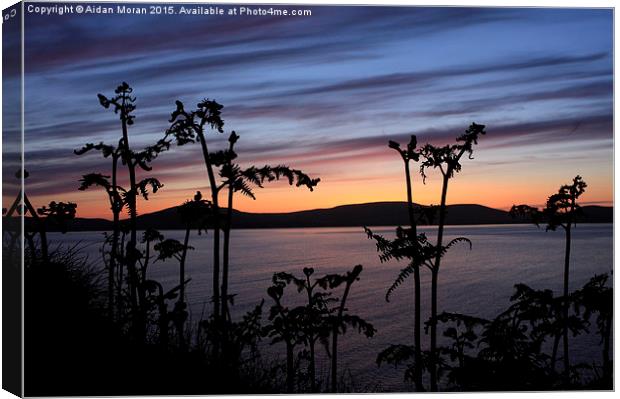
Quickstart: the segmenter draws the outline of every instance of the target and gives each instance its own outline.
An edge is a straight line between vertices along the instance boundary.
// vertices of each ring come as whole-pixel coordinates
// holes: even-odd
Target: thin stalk
[[[234,188],[231,182],[228,187],[227,207],[223,241],[223,253],[222,276],[221,294],[222,296],[221,313],[224,318],[228,317],[228,291],[229,269],[230,234],[231,233],[232,217]]]
[[[128,196],[129,201],[128,205],[130,213],[130,240],[128,245],[127,264],[131,282],[130,293],[130,297],[134,313],[134,326],[137,337],[140,341],[144,337],[145,327],[140,306],[144,301],[142,291],[139,287],[139,279],[137,274],[135,252],[137,245],[137,189],[135,167],[131,155],[128,134],[127,116],[125,111],[126,105],[126,101],[123,97],[121,120],[124,150],[123,157],[128,169],[130,184],[130,189],[133,194]]]
[[[168,327],[168,322],[167,309],[165,301],[163,297],[163,288],[159,282],[155,282],[158,289],[158,293],[157,302],[159,313],[159,330],[160,334],[159,338],[160,344],[164,350],[167,350],[169,340]]]
[[[437,238],[437,252],[433,269],[432,268],[431,295],[431,323],[430,327],[431,335],[431,358],[430,365],[431,387],[431,391],[435,392],[438,390],[437,377],[437,370],[436,366],[437,360],[437,325],[436,327],[437,307],[438,275],[442,256],[440,250],[442,246],[445,221],[447,193],[450,171],[449,168],[443,175],[442,189]]]
[[[570,263],[571,243],[572,215],[574,214],[576,206],[576,197],[573,195],[571,199],[571,206],[568,219],[565,228],[566,237],[565,248],[565,254],[563,288],[563,294],[564,298],[563,307],[563,339],[564,373],[565,382],[570,384],[570,363],[569,354],[568,331],[569,299],[569,281]]]
[[[561,334],[556,334],[554,337],[553,347],[552,351],[551,362],[551,366],[552,374],[555,374],[555,371],[557,359],[557,355],[559,343],[561,338]]]
[[[569,356],[568,333],[568,325],[569,303],[568,299],[569,283],[569,270],[571,246],[571,224],[569,220],[566,227],[566,240],[564,270],[564,280],[563,293],[564,297],[563,310],[563,350],[564,376],[566,383],[570,383],[570,365]]]
[[[186,257],[188,249],[189,240],[190,232],[190,223],[187,223],[185,232],[184,241],[184,245],[182,253],[180,260],[179,281],[180,286],[179,297],[179,303],[184,303],[185,299],[185,269]],[[181,349],[184,350],[186,349],[184,332],[184,323],[180,322],[177,327],[179,335],[179,341]]]
[[[337,347],[338,345],[338,326],[341,322],[344,311],[346,305],[346,301],[353,281],[347,281],[345,289],[338,311],[337,319],[333,326],[332,337],[332,348],[331,381],[331,389],[332,393],[337,393],[337,373],[338,351]]]
[[[214,243],[213,266],[213,284],[214,318],[219,321],[220,313],[220,287],[219,285],[220,273],[220,214],[218,197],[218,193],[213,166],[210,160],[207,143],[206,142],[205,137],[202,131],[198,131],[200,141],[204,160],[208,175],[212,197],[213,216],[214,228]]]
[[[279,314],[283,323],[282,322],[280,333],[281,336],[286,345],[286,379],[287,393],[292,393],[294,389],[294,348],[295,344],[294,340],[294,336],[292,336],[292,331],[288,330],[291,327],[288,321],[288,316],[283,312],[283,308],[279,298],[274,297]]]
[[[417,234],[417,225],[415,221],[413,205],[412,192],[412,186],[410,172],[409,161],[405,159],[405,173],[406,177],[407,195],[407,202],[409,219],[413,234]]]
[[[185,277],[185,267],[186,259],[188,248],[190,233],[190,224],[188,223],[185,230],[184,243],[183,249],[180,260],[180,273],[179,277],[180,277],[179,281],[180,287],[179,300],[184,302],[185,294],[185,283],[184,285]]]
[[[141,284],[144,284],[147,278],[147,271],[149,262],[150,254],[150,248],[151,244],[150,240],[146,240],[146,245],[144,263],[142,267],[141,274]]]
[[[292,343],[288,339],[286,342],[287,364],[286,362],[287,368],[287,378],[286,376],[287,393],[293,393],[294,389],[294,354],[293,352],[294,348]]]
[[[117,178],[117,173],[118,155],[115,153],[112,154],[112,189],[113,199],[112,203],[113,221],[113,235],[112,244],[110,252],[110,261],[108,277],[108,306],[110,319],[113,319],[114,315],[114,306],[115,308],[114,299],[114,278],[116,269],[117,255],[117,251],[119,236],[120,210],[116,203],[118,197]]]
[[[422,362],[421,345],[421,288],[419,265],[414,268],[413,278],[414,276],[414,355],[415,361],[414,376],[414,380],[417,392],[424,391],[422,379],[422,370],[421,366]],[[405,170],[407,190],[407,202],[410,225],[411,226],[414,245],[417,245],[417,226],[414,214],[412,194],[412,185],[409,165],[409,161],[405,159]]]
[[[310,358],[309,371],[311,383],[311,390],[313,393],[316,392],[316,383],[315,348],[315,337],[312,330],[312,323],[310,323],[311,331],[310,329],[309,336]],[[311,283],[309,275],[306,275],[306,282],[307,286],[306,289],[308,298],[308,302],[311,312],[313,312],[313,308],[314,302],[312,298],[313,296],[313,286]]]
[[[123,261],[118,266],[118,275],[117,298],[117,316],[120,320],[122,314],[123,300],[123,292],[124,274]],[[119,259],[125,259],[125,253],[124,251],[126,238],[126,234],[123,230],[118,247],[120,250],[119,255]]]

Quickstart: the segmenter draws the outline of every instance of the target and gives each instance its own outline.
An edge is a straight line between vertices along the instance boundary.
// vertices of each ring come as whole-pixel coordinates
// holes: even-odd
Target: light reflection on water
[[[409,281],[395,291],[388,304],[385,300],[385,292],[404,265],[394,261],[380,264],[373,241],[367,239],[362,228],[319,228],[236,230],[232,232],[229,293],[236,294],[232,317],[238,317],[265,298],[267,311],[271,303],[266,293],[274,272],[285,271],[301,275],[302,267],[314,267],[316,275],[345,272],[358,263],[364,266],[360,281],[354,284],[347,308],[375,325],[378,331],[371,340],[350,330],[340,343],[340,370],[348,368],[358,387],[406,390],[411,386],[402,382],[402,373],[389,366],[378,368],[375,362],[377,353],[390,344],[411,343],[413,339],[413,282]],[[564,249],[564,236],[562,232],[546,232],[529,225],[494,225],[490,226],[451,226],[446,228],[446,240],[462,235],[471,239],[474,248],[470,251],[467,245],[456,245],[443,259],[440,273],[438,301],[440,311],[458,312],[489,318],[507,307],[515,283],[524,283],[539,289],[548,288],[561,293]],[[613,231],[611,224],[580,225],[574,230],[571,260],[571,290],[580,287],[595,274],[609,272],[613,266]],[[192,279],[186,293],[193,322],[209,315],[211,290],[212,235],[191,236],[190,245],[197,248],[189,253],[186,275]],[[99,249],[103,236],[99,231],[62,234],[51,234],[51,239],[64,244],[79,242],[93,261],[101,263]],[[571,341],[573,360],[600,361],[599,343],[596,337],[580,337]],[[149,278],[154,278],[170,289],[178,283],[178,262],[154,262],[149,271]],[[428,319],[430,304],[430,273],[423,271],[422,276],[422,320]],[[374,227],[374,232],[390,237],[395,229],[391,227]],[[161,231],[166,237],[182,240],[183,231]],[[433,240],[437,227],[420,228]],[[269,354],[282,356],[283,348],[276,346],[268,350]],[[326,375],[329,369],[324,363],[319,368],[320,374]],[[428,347],[428,336],[423,336],[423,346]],[[291,291],[288,298],[297,294]]]

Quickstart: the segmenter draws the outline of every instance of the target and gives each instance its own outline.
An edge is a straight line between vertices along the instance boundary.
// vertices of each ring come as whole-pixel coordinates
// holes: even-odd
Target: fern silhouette
[[[324,288],[334,289],[344,284],[344,291],[340,299],[340,303],[333,311],[329,318],[332,326],[331,359],[331,393],[338,393],[338,336],[345,333],[348,325],[351,326],[369,338],[374,336],[376,330],[373,325],[356,315],[351,315],[346,313],[346,302],[350,293],[352,285],[360,279],[360,275],[363,269],[362,265],[357,265],[350,271],[348,271],[344,274],[329,274],[319,280],[319,284]]]
[[[125,317],[125,292],[122,285],[125,280],[123,270],[125,266],[129,272],[128,287],[130,302],[130,310],[126,313],[132,317],[131,330],[137,342],[146,343],[145,331],[149,329],[148,324],[150,315],[155,308],[158,314],[159,341],[164,348],[168,348],[169,339],[168,325],[171,320],[177,321],[177,330],[182,331],[182,324],[186,319],[178,316],[183,313],[177,305],[173,313],[168,312],[166,301],[177,296],[176,291],[182,291],[189,280],[185,280],[182,273],[178,286],[164,294],[161,283],[148,278],[148,269],[151,258],[151,246],[155,243],[155,249],[160,255],[156,258],[160,260],[173,256],[171,240],[166,240],[161,233],[151,228],[145,229],[141,242],[144,246],[144,253],[133,241],[136,234],[135,218],[137,214],[136,198],[141,197],[148,200],[150,194],[158,191],[163,186],[156,178],[146,177],[139,181],[130,178],[130,188],[126,189],[118,185],[118,160],[128,166],[129,175],[135,175],[136,167],[146,171],[152,170],[150,163],[162,152],[169,148],[169,143],[165,138],[139,152],[134,152],[129,148],[127,138],[127,127],[134,123],[134,118],[130,113],[136,108],[133,104],[136,99],[129,95],[133,90],[125,82],[115,90],[116,96],[110,99],[102,95],[98,96],[101,105],[107,108],[114,106],[114,111],[121,114],[121,125],[123,132],[117,147],[102,143],[96,144],[88,143],[78,150],[73,151],[77,155],[82,155],[94,150],[99,151],[105,159],[110,157],[112,161],[112,176],[99,173],[85,174],[80,181],[79,190],[86,190],[94,186],[103,188],[107,195],[114,218],[112,237],[106,236],[103,250],[108,256],[108,309],[110,319],[114,318],[114,307],[116,307],[116,322],[122,322]],[[126,208],[130,215],[130,224],[120,223],[120,213]],[[111,245],[109,251],[105,251],[106,243]],[[125,246],[127,234],[130,241]],[[51,205],[49,212],[54,210]]]
[[[437,302],[438,276],[442,257],[445,253],[443,242],[443,236],[445,224],[448,185],[451,178],[462,169],[461,160],[464,155],[473,160],[473,146],[477,143],[480,136],[485,134],[485,126],[472,123],[462,136],[457,137],[456,144],[439,147],[427,144],[420,150],[421,161],[420,172],[425,181],[428,169],[437,169],[441,172],[442,180],[441,200],[439,208],[439,217],[435,258],[431,271],[431,316],[430,335],[431,339],[430,352],[430,377],[431,391],[438,391],[436,362],[437,356],[437,333],[435,320],[437,320]]]
[[[613,369],[612,360],[610,354],[612,343],[613,315],[613,288],[608,286],[609,274],[601,274],[593,277],[579,290],[572,294],[572,301],[575,307],[578,312],[583,312],[584,321],[587,323],[594,314],[596,314],[596,320],[597,332],[600,336],[603,344],[602,353],[602,364],[603,372],[602,379],[604,384],[611,386],[613,382]]]
[[[87,144],[80,149],[73,152],[77,155],[81,155],[93,150],[100,151],[105,158],[110,157],[112,162],[111,172],[111,176],[104,175],[100,173],[92,173],[83,176],[79,190],[83,191],[93,186],[98,186],[103,188],[107,194],[113,216],[113,230],[111,240],[108,264],[108,309],[110,318],[114,318],[114,309],[116,305],[114,300],[115,296],[115,273],[117,273],[118,254],[120,221],[120,215],[125,205],[122,194],[126,191],[118,185],[118,162],[121,156],[120,145],[116,147],[102,143],[96,145],[91,143]],[[116,312],[120,314],[120,307]]]
[[[485,134],[483,125],[473,123],[463,136],[457,137],[457,144],[438,147],[427,144],[417,150],[417,137],[413,134],[405,150],[398,143],[390,140],[388,146],[398,152],[404,162],[407,193],[407,203],[410,227],[406,228],[399,226],[396,230],[396,239],[389,240],[365,227],[366,235],[375,241],[381,263],[394,259],[398,261],[406,259],[409,263],[402,269],[392,285],[387,289],[386,298],[388,302],[391,295],[408,277],[413,276],[415,292],[414,303],[414,344],[411,353],[415,358],[408,371],[412,375],[417,391],[424,391],[422,380],[423,368],[429,369],[431,374],[431,391],[437,391],[436,367],[432,364],[436,354],[436,328],[431,324],[431,338],[430,363],[423,359],[420,336],[421,323],[420,316],[420,267],[427,267],[432,273],[432,301],[431,320],[436,320],[437,314],[436,298],[437,292],[437,278],[441,259],[450,247],[464,241],[471,247],[471,241],[463,237],[459,237],[450,241],[447,245],[443,245],[443,236],[448,180],[461,170],[460,160],[465,153],[472,157],[473,145],[477,143],[479,135]],[[413,208],[411,179],[409,161],[421,161],[420,172],[425,182],[427,168],[437,168],[443,173],[443,181],[437,244],[431,244],[424,233],[417,234],[417,223],[424,219],[431,222],[438,207],[429,207],[421,212],[417,220]],[[402,356],[404,347],[399,346],[398,348],[390,349],[378,358],[379,364],[391,358],[391,350],[397,350]]]
[[[102,94],[97,95],[100,105],[106,109],[110,109],[119,116],[121,127],[121,136],[116,147],[102,143],[97,144],[89,143],[74,152],[78,156],[93,150],[99,151],[105,159],[111,156],[112,164],[111,176],[95,173],[84,175],[79,190],[85,190],[93,186],[102,187],[108,196],[114,218],[108,269],[108,305],[110,318],[113,314],[115,268],[119,271],[118,292],[122,292],[122,269],[126,266],[128,273],[128,287],[132,319],[132,330],[137,342],[143,342],[147,331],[147,315],[150,305],[147,300],[147,293],[142,283],[147,280],[140,272],[146,268],[139,264],[144,255],[138,247],[137,228],[137,198],[141,197],[148,201],[150,192],[156,193],[163,186],[156,178],[148,177],[138,181],[137,170],[151,171],[150,163],[161,153],[169,149],[170,143],[165,137],[157,141],[155,145],[150,146],[139,152],[134,151],[130,145],[129,136],[129,127],[135,123],[135,119],[136,99],[133,95],[133,89],[124,81],[115,90],[113,96],[109,97]],[[124,249],[120,241],[121,229],[120,214],[125,207],[129,214],[129,239]],[[127,168],[129,187],[124,189],[118,185],[118,160]],[[121,295],[117,295],[117,303],[119,318],[122,311]]]
[[[226,325],[231,325],[228,305],[234,296],[228,293],[229,274],[230,231],[232,224],[232,217],[234,194],[238,192],[255,200],[254,187],[263,187],[263,183],[278,180],[282,177],[286,177],[291,185],[305,186],[312,190],[319,183],[319,179],[312,179],[301,171],[284,166],[258,168],[254,167],[243,169],[233,161],[238,157],[233,148],[240,137],[233,130],[229,136],[227,149],[213,152],[209,151],[205,135],[209,128],[218,133],[223,133],[224,122],[221,117],[222,105],[213,100],[202,100],[194,111],[186,111],[183,103],[178,101],[169,121],[172,125],[166,130],[165,141],[173,137],[180,146],[199,142],[208,176],[211,195],[213,238],[213,320],[209,327],[210,331],[216,331],[220,325],[220,331],[214,334],[223,340],[224,349],[228,347],[228,334]],[[219,199],[219,194],[224,188],[228,190],[226,204],[222,206]],[[220,342],[215,339],[213,350],[216,357],[220,355]],[[221,233],[223,233],[223,243],[222,254],[220,254]]]
[[[267,294],[273,299],[274,304],[271,308],[269,318],[270,324],[263,328],[263,335],[272,338],[272,345],[283,341],[286,346],[287,393],[293,392],[295,383],[295,348],[302,344],[310,348],[309,367],[309,379],[316,378],[315,367],[315,345],[317,341],[322,342],[331,358],[331,392],[338,392],[338,336],[345,334],[348,326],[356,329],[367,337],[372,337],[376,331],[372,324],[358,316],[346,313],[346,303],[354,282],[359,280],[359,276],[363,269],[361,265],[357,265],[352,270],[342,274],[329,274],[313,280],[314,268],[303,268],[304,278],[299,278],[289,273],[283,272],[275,273],[272,279],[273,285],[267,289]],[[285,289],[288,285],[294,285],[299,293],[303,292],[307,298],[308,304],[291,308],[284,305],[283,300]],[[339,300],[333,297],[333,290],[344,285],[343,293]],[[310,380],[310,389],[314,392],[317,388],[316,381]],[[329,304],[339,302],[336,306],[330,308]],[[329,339],[331,333],[331,351],[329,347]]]
[[[184,105],[181,101],[176,101],[176,110],[172,112],[170,120],[171,125],[166,132],[166,137],[172,136],[176,141],[177,145],[181,146],[198,142],[201,148],[205,166],[207,170],[211,196],[211,202],[213,211],[213,315],[217,323],[220,318],[220,239],[221,219],[218,192],[218,185],[216,181],[215,168],[213,156],[209,151],[206,135],[209,128],[218,133],[223,133],[224,122],[221,116],[222,105],[213,100],[205,99],[197,104],[196,110],[186,111]]]
[[[222,284],[221,286],[222,304],[221,314],[229,319],[228,304],[231,298],[228,293],[230,248],[230,234],[232,226],[232,217],[234,194],[238,192],[254,200],[256,199],[254,188],[264,188],[264,183],[278,181],[282,178],[287,178],[289,185],[304,186],[312,192],[321,179],[312,179],[300,170],[292,169],[284,165],[273,166],[266,165],[261,168],[253,166],[243,169],[232,161],[238,157],[233,148],[240,137],[233,131],[228,138],[229,148],[225,151],[221,151],[211,154],[213,165],[220,168],[219,172],[222,182],[217,188],[217,192],[227,188],[227,197],[225,219],[223,226]]]
[[[386,301],[388,301],[391,294],[398,285],[402,284],[407,277],[413,274],[414,282],[414,355],[416,364],[422,364],[421,333],[421,296],[420,267],[430,260],[425,255],[424,245],[426,241],[425,235],[418,236],[417,229],[418,220],[416,220],[413,205],[412,182],[410,168],[410,161],[419,162],[420,156],[417,148],[417,137],[413,134],[405,149],[402,149],[399,143],[390,140],[388,146],[398,152],[404,163],[407,198],[407,205],[410,228],[408,232],[400,227],[397,228],[397,240],[390,242],[384,238],[374,234],[366,228],[369,238],[374,238],[377,243],[377,249],[380,253],[380,260],[384,262],[395,256],[398,261],[406,257],[410,261],[407,267],[402,269],[394,284],[388,290],[386,294]],[[420,392],[424,391],[423,380],[423,369],[416,367],[413,371],[416,391]]]
[[[571,184],[562,185],[557,192],[548,198],[545,208],[541,210],[537,208],[526,205],[514,205],[511,209],[510,213],[514,216],[529,217],[538,227],[542,222],[546,223],[546,231],[554,231],[561,227],[565,233],[565,248],[563,280],[563,296],[564,300],[563,311],[564,320],[563,333],[563,356],[564,376],[566,384],[570,382],[570,367],[568,333],[569,327],[569,281],[572,227],[576,226],[577,220],[582,214],[582,210],[580,206],[577,202],[578,198],[585,192],[587,185],[581,176],[577,175],[573,180]]]

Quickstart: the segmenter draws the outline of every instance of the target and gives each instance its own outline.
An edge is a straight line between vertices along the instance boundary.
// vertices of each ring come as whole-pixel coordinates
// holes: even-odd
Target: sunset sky
[[[208,133],[211,149],[222,149],[231,129],[241,136],[237,148],[241,165],[288,164],[322,180],[315,192],[274,183],[257,192],[257,201],[238,197],[236,209],[254,212],[283,212],[365,202],[405,200],[402,161],[387,146],[388,139],[406,143],[410,134],[418,134],[418,142],[442,144],[452,141],[473,122],[487,125],[487,133],[475,149],[475,159],[463,161],[463,171],[451,182],[448,203],[476,203],[504,209],[515,203],[540,204],[561,185],[580,173],[589,186],[582,203],[611,205],[613,197],[613,95],[612,10],[539,9],[336,7],[310,7],[312,17],[99,15],[25,16],[26,166],[31,175],[27,182],[27,193],[38,207],[52,200],[77,202],[79,217],[110,217],[109,206],[103,190],[77,192],[80,176],[92,172],[109,173],[110,163],[96,154],[77,157],[72,152],[87,142],[116,143],[120,134],[118,117],[98,104],[97,93],[109,95],[122,80],[133,85],[137,97],[136,124],[130,128],[130,142],[136,149],[155,142],[165,131],[175,100],[180,99],[189,108],[205,97],[223,103],[226,134]],[[141,214],[172,206],[192,197],[196,190],[207,191],[207,176],[198,145],[174,146],[153,163],[154,171],[140,175],[158,177],[166,187],[139,205]],[[425,186],[415,174],[414,201],[425,204],[439,203],[438,174],[432,174]]]

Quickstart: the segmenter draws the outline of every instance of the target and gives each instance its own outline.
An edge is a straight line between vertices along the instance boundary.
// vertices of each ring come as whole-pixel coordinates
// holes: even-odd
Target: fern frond
[[[412,274],[415,272],[415,266],[411,264],[406,267],[402,269],[396,279],[388,289],[385,298],[389,303],[391,294]]]
[[[472,243],[471,240],[465,237],[457,237],[449,242],[443,249],[444,253],[450,248],[455,245],[455,244],[464,242],[469,244],[469,248],[471,251],[472,247]]]
[[[92,173],[83,176],[80,180],[80,186],[77,190],[84,191],[92,186],[99,186],[109,191],[111,190],[111,184],[109,181],[110,176],[97,173]]]
[[[136,188],[139,192],[144,198],[146,200],[148,200],[148,194],[149,196],[148,187],[150,186],[153,193],[156,193],[159,189],[163,187],[163,184],[159,182],[159,180],[155,178],[145,178],[137,184]]]

